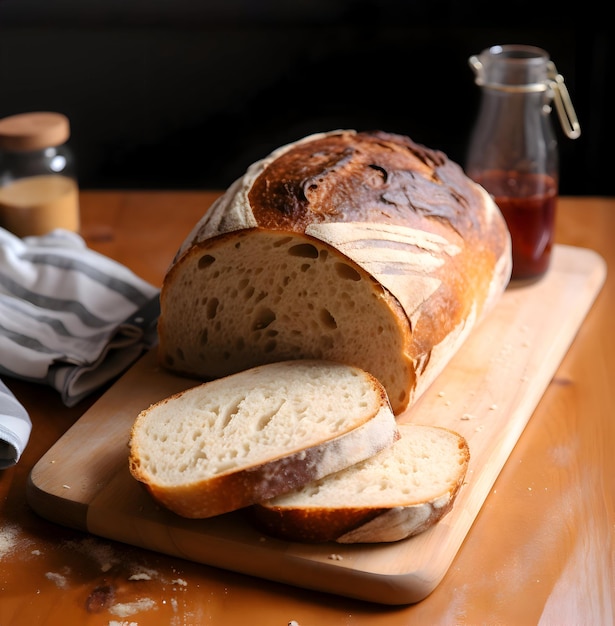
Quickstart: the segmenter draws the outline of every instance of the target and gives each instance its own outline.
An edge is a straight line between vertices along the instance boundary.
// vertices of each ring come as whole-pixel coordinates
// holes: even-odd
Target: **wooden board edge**
[[[161,526],[157,521],[144,517],[138,519],[138,530],[133,516],[122,514],[116,515],[113,526],[100,522],[105,518],[94,506],[89,507],[87,527],[89,533],[111,540],[200,564],[295,587],[381,605],[400,606],[418,603],[434,591],[446,573],[450,564],[438,570],[392,574],[353,569],[350,565],[345,565],[342,553],[345,547],[332,543],[321,547],[330,555],[324,559],[316,559],[309,555],[292,553],[292,543],[263,536],[262,541],[254,540],[241,541],[234,537],[228,537],[218,532],[204,532],[197,521],[178,518],[164,527],[164,538],[161,538]],[[271,549],[271,543],[275,543],[278,549]]]
[[[53,503],[62,502],[64,507],[70,506],[74,513],[70,518],[74,521],[81,520],[81,514],[77,512],[90,504],[105,487],[98,477],[90,477],[87,472],[73,478],[67,468],[70,464],[70,439],[79,436],[80,431],[96,428],[96,438],[89,443],[93,463],[98,466],[106,466],[111,469],[117,465],[119,458],[127,457],[128,451],[127,447],[118,448],[110,452],[108,441],[105,437],[106,424],[100,419],[99,412],[107,412],[116,420],[122,420],[130,425],[143,407],[139,402],[130,408],[117,399],[122,392],[129,393],[138,377],[144,372],[155,381],[159,376],[167,381],[167,386],[162,384],[159,391],[160,399],[177,391],[198,384],[194,379],[183,378],[161,371],[157,363],[157,348],[154,347],[139,358],[66,432],[63,436],[54,443],[36,463],[29,473],[26,488],[26,497],[29,504],[35,511],[42,510],[44,517],[49,517]],[[119,445],[128,446],[128,434]],[[55,480],[50,480],[50,470],[52,466]],[[94,474],[93,466],[90,473]]]
[[[35,513],[44,518],[59,525],[86,532],[88,531],[87,525],[88,507],[87,503],[77,501],[63,498],[43,489],[37,484],[35,476],[30,473],[27,480],[26,487],[26,502]]]

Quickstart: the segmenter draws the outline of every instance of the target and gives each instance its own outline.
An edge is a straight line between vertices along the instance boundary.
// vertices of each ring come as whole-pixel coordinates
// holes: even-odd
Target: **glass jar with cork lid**
[[[20,237],[35,235],[43,235],[56,228],[62,228],[77,232],[80,227],[78,188],[74,155],[67,143],[70,136],[70,122],[64,114],[50,112],[33,112],[14,115],[0,119],[0,226]]]

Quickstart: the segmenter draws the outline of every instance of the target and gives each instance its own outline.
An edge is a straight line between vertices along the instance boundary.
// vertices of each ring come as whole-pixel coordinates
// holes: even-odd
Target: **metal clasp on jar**
[[[481,87],[513,93],[532,93],[544,91],[548,91],[549,98],[554,100],[555,105],[562,128],[567,137],[574,139],[578,138],[582,132],[567,88],[563,78],[552,61],[547,62],[547,81],[528,84],[508,84],[486,81],[483,63],[475,54],[468,61],[476,76],[475,83]]]
[[[581,133],[580,125],[577,118],[575,111],[562,75],[558,72],[554,63],[549,61],[548,65],[549,87],[553,94],[554,103],[564,132],[569,138],[574,139],[578,138]]]

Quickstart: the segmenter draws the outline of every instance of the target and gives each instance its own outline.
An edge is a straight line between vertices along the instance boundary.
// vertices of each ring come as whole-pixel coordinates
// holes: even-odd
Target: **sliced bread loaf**
[[[355,365],[375,375],[385,385],[395,414],[402,412],[433,381],[472,330],[497,301],[508,282],[512,266],[510,236],[502,214],[487,192],[464,174],[461,168],[440,152],[416,144],[407,137],[388,133],[345,130],[314,135],[282,147],[252,166],[205,213],[182,244],[164,280],[161,293],[161,314],[158,327],[160,364],[175,372],[204,379],[223,376],[268,362],[306,358],[331,360]]]
[[[257,525],[266,532],[283,539],[306,542],[372,543],[397,541],[422,532],[440,520],[451,508],[465,477],[469,460],[468,444],[461,435],[442,428],[410,424],[399,424],[401,438],[394,444],[371,458],[291,492],[253,506],[254,519]]]
[[[398,436],[397,424],[383,387],[373,376],[358,368],[326,361],[304,360],[268,364],[199,385],[155,404],[140,413],[133,424],[129,446],[129,467],[133,476],[144,484],[156,500],[182,517],[205,518],[241,508],[268,499],[370,457],[394,442]]]

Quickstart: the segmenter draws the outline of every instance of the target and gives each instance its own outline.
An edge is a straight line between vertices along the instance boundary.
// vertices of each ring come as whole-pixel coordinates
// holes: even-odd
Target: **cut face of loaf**
[[[205,246],[192,246],[180,264],[173,269],[165,291],[165,313],[160,330],[164,345],[164,363],[175,370],[205,378],[216,378],[264,363],[295,359],[316,359],[342,361],[369,371],[384,385],[394,406],[404,406],[407,401],[409,381],[413,384],[414,368],[404,349],[408,341],[408,325],[403,311],[395,299],[364,270],[335,249],[320,241],[300,234],[260,230],[248,230],[212,240]]]
[[[395,413],[400,413],[425,390],[504,291],[512,268],[510,236],[503,217],[490,196],[442,153],[419,146],[406,137],[379,132],[338,131],[311,136],[281,148],[249,168],[205,214],[185,240],[163,282],[158,330],[160,364],[178,373],[203,379],[221,377],[259,364],[291,359],[318,358],[353,364],[374,374],[385,386]]]
[[[268,533],[287,540],[309,542],[368,543],[397,541],[418,534],[435,524],[450,510],[465,477],[469,460],[469,452],[466,440],[458,434],[442,428],[410,424],[399,424],[400,438],[395,444],[369,459],[289,493],[255,505],[253,509],[257,525]]]
[[[141,412],[133,425],[130,441],[129,467],[133,476],[144,484],[157,501],[183,517],[205,518],[241,508],[285,492],[369,457],[393,443],[398,436],[397,425],[383,387],[373,376],[357,368],[329,362],[305,360],[269,364],[200,385],[166,399]]]

